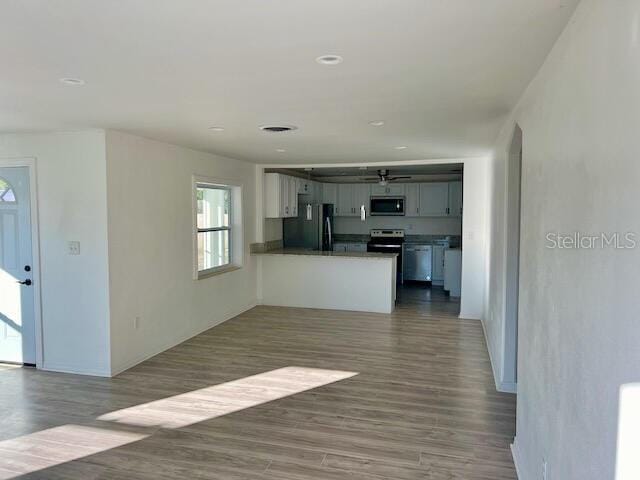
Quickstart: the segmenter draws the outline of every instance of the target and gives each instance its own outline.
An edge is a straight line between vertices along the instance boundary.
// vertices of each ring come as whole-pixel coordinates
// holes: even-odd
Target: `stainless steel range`
[[[404,230],[383,230],[375,229],[370,231],[371,240],[367,244],[367,252],[392,253],[397,253],[397,281],[400,282],[402,278],[402,255],[404,239]]]

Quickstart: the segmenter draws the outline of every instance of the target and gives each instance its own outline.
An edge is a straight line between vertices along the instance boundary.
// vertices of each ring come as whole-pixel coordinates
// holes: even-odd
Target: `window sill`
[[[207,278],[220,275],[226,273],[242,269],[242,266],[232,265],[221,267],[221,268],[211,270],[198,272],[196,280],[206,279]]]

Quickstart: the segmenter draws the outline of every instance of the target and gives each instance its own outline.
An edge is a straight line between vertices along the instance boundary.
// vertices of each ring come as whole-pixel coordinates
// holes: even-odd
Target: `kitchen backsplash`
[[[334,228],[335,234],[368,235],[372,229],[403,229],[406,235],[435,235],[439,236],[454,235],[460,236],[462,233],[462,223],[461,218],[417,218],[411,217],[376,216],[367,218],[363,223],[359,218],[339,217],[334,217]]]
[[[430,243],[443,240],[449,240],[451,248],[458,248],[461,244],[461,235],[411,235],[409,234],[405,236],[405,242],[410,243]],[[367,243],[370,239],[370,234],[344,234],[336,233],[335,236],[334,241],[340,243],[344,242],[345,243],[353,242],[358,243]]]

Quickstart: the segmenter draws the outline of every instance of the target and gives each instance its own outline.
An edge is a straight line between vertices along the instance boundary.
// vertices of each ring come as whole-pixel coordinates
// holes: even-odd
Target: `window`
[[[242,231],[240,223],[240,187],[236,186],[205,182],[200,179],[194,179],[195,209],[195,239],[194,243],[195,251],[194,270],[195,278],[200,278],[240,266],[242,249]]]
[[[0,177],[0,203],[16,203],[16,198],[12,187],[7,181]]]

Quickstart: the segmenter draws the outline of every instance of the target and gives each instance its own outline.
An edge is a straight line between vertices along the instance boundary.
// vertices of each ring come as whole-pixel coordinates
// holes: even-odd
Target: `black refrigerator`
[[[333,204],[318,204],[300,203],[297,217],[283,219],[283,244],[285,248],[300,248],[314,250],[324,250],[329,251],[333,250]]]

